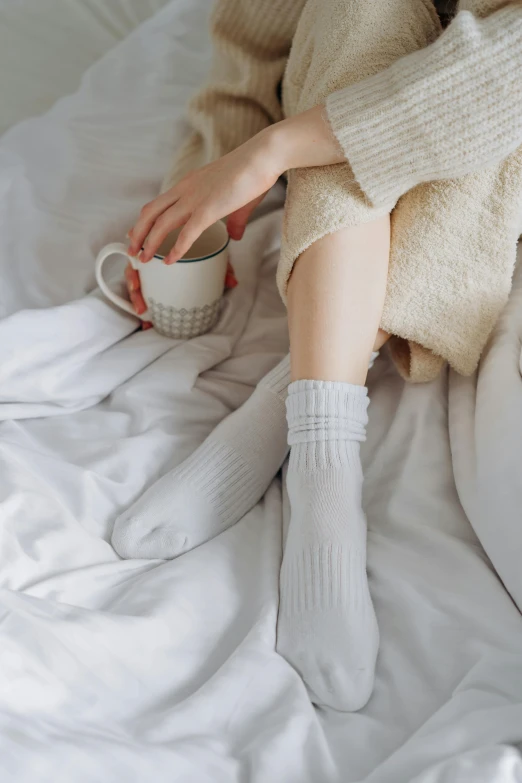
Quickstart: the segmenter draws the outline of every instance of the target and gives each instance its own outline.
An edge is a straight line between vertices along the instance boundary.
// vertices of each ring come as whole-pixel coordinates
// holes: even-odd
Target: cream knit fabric
[[[390,348],[402,376],[414,380],[429,380],[437,374],[445,359],[461,374],[473,373],[483,348],[509,295],[518,239],[522,229],[522,96],[519,66],[514,64],[515,52],[522,58],[522,4],[513,4],[484,19],[479,18],[505,3],[469,1],[459,4],[475,11],[476,17],[463,10],[434,44],[403,59],[378,75],[330,96],[327,105],[330,121],[342,148],[350,152],[350,164],[365,192],[375,205],[393,203],[402,194],[392,214],[392,242],[386,302],[380,326],[395,336]]]
[[[229,151],[283,115],[277,86],[284,71],[282,106],[286,116],[326,102],[330,123],[351,164],[290,171],[278,281],[283,298],[292,265],[305,248],[322,236],[345,226],[366,222],[393,208],[392,239],[389,280],[382,327],[397,336],[390,345],[400,372],[411,380],[428,380],[436,375],[445,359],[461,373],[471,373],[509,292],[517,238],[522,226],[522,114],[522,8],[521,2],[507,4],[498,0],[467,0],[459,6],[463,9],[443,34],[431,0],[306,0],[219,0],[214,12],[212,30],[217,52],[211,82],[193,101],[188,114],[195,131],[179,154],[165,187],[196,166]]]
[[[361,186],[372,202],[378,205],[393,202],[413,187],[423,182],[457,177],[480,170],[485,164],[497,164],[522,144],[522,3],[512,4],[485,18],[479,18],[505,1],[460,2],[460,9],[469,8],[476,14],[461,10],[448,29],[433,45],[412,54],[371,78],[332,94],[327,101],[329,119]]]
[[[171,169],[164,180],[161,190],[166,190],[189,171],[222,156],[239,146],[261,130],[283,118],[278,88],[286,66],[296,28],[305,0],[216,0],[211,19],[211,31],[213,46],[213,60],[209,81],[190,103],[188,109],[188,119],[193,131],[176,155]]]

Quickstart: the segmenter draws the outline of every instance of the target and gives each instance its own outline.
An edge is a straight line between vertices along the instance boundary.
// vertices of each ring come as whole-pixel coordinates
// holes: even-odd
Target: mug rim
[[[213,253],[198,257],[194,258],[183,258],[179,259],[176,263],[189,263],[198,262],[210,259],[223,252],[228,246],[230,242],[230,236],[227,236],[225,243],[217,250]],[[160,260],[163,260],[167,257],[158,254],[154,254],[153,258]],[[144,250],[143,246],[141,249]]]

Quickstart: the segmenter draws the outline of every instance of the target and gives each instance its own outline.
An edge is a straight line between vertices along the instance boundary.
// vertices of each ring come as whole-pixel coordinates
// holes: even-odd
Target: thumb
[[[227,222],[227,229],[230,237],[235,240],[240,240],[244,233],[248,219],[255,208],[263,199],[267,193],[262,194],[239,209],[229,215]]]

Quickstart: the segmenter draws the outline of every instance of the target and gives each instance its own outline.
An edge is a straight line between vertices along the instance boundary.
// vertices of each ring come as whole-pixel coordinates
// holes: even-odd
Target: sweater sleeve
[[[190,170],[216,159],[236,148],[267,126],[283,118],[278,90],[299,18],[305,0],[224,0],[217,0],[211,19],[211,31],[213,47],[213,62],[209,81],[191,101],[188,108],[188,120],[192,131],[186,142],[178,152],[163,185],[164,191]]]
[[[441,36],[431,45],[399,60],[383,72],[329,95],[326,106],[329,121],[358,182],[370,200],[377,206],[393,205],[401,195],[422,182],[458,177],[499,162],[522,144],[522,4],[516,2],[481,20],[467,11],[460,12]]]

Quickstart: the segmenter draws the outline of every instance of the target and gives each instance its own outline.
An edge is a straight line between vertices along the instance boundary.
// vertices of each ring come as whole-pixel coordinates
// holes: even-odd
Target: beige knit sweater
[[[218,0],[211,24],[216,53],[211,82],[191,101],[189,116],[194,132],[176,158],[165,188],[192,168],[226,153],[272,122],[325,102],[331,126],[350,163],[290,172],[278,282],[283,298],[293,262],[310,243],[340,227],[368,221],[393,208],[390,272],[382,327],[393,334],[392,351],[401,373],[412,380],[430,380],[446,359],[461,373],[471,373],[509,292],[517,240],[522,224],[522,4],[485,0],[462,0],[457,16],[443,34],[430,0],[275,0]],[[284,75],[281,101],[278,87]]]

